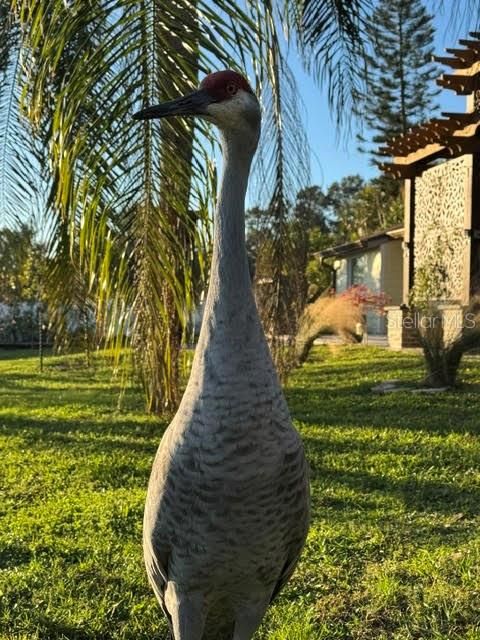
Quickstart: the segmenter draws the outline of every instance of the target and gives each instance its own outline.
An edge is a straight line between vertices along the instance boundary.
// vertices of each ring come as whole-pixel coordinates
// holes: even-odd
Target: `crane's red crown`
[[[239,89],[243,90],[254,95],[254,93],[247,80],[240,74],[232,70],[226,70],[209,74],[203,79],[200,85],[200,89],[204,89],[218,101],[222,101],[231,98],[237,93]]]

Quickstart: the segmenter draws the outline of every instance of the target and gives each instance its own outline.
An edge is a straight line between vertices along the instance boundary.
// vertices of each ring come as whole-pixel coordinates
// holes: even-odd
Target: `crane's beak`
[[[134,114],[133,118],[137,120],[152,119],[174,116],[191,116],[206,115],[208,105],[216,101],[207,91],[201,89],[192,93],[174,100],[162,103],[158,105],[148,107]]]

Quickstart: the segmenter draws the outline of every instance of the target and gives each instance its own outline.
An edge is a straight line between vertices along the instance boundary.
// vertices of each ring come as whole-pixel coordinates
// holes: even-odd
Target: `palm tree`
[[[264,106],[265,143],[258,165],[259,184],[271,185],[262,198],[275,213],[276,267],[274,276],[281,287],[282,262],[289,258],[281,243],[289,202],[306,181],[305,144],[297,108],[295,80],[287,67],[280,31],[291,33],[308,70],[321,82],[327,82],[329,101],[341,121],[358,81],[355,69],[362,54],[364,21],[370,0],[236,0],[175,0],[49,0],[41,3],[28,0],[0,0],[0,29],[10,35],[0,43],[0,125],[3,129],[4,154],[0,148],[0,208],[15,212],[15,204],[5,205],[6,191],[22,201],[21,189],[45,190],[46,234],[55,263],[57,308],[66,309],[75,291],[81,290],[86,302],[94,301],[105,339],[121,354],[123,345],[132,345],[136,364],[146,389],[150,411],[175,406],[178,396],[178,350],[202,281],[208,251],[209,217],[215,186],[215,172],[206,155],[213,142],[210,128],[202,125],[196,136],[188,122],[132,124],[131,114],[144,104],[162,101],[196,85],[199,74],[224,66],[240,68],[254,78]],[[36,157],[34,173],[44,179],[35,189],[25,170]],[[12,160],[6,161],[5,140],[16,141]],[[270,311],[274,315],[281,304],[281,288]],[[35,140],[35,150],[16,142]],[[28,122],[18,115],[21,107],[28,116]]]

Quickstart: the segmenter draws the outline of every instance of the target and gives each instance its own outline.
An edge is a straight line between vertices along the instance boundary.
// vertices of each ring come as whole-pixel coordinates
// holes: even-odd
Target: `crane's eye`
[[[232,96],[236,94],[238,89],[235,83],[228,83],[226,87],[226,91],[228,95]]]

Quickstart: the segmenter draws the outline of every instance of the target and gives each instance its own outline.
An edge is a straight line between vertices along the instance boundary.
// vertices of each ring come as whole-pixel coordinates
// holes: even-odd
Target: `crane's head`
[[[134,119],[151,119],[175,116],[197,116],[205,118],[218,126],[220,130],[226,134],[233,133],[251,138],[257,143],[260,129],[260,107],[258,101],[247,80],[237,72],[229,70],[208,74],[201,83],[198,90],[183,97],[154,106],[148,107],[133,115]]]

